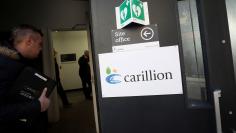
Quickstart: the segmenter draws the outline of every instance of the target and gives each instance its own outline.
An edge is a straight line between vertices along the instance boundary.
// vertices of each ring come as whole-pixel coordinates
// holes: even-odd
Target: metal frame
[[[221,117],[220,110],[219,98],[221,97],[221,90],[215,90],[213,93],[214,99],[215,111],[216,123],[217,133],[222,133]]]

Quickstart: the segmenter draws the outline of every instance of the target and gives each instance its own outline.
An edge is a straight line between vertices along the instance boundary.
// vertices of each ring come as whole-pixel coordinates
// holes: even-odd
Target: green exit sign
[[[144,25],[149,25],[149,18],[147,2],[142,2],[139,0],[126,0],[118,7],[116,7],[116,15],[117,29],[120,29],[124,27],[133,22],[136,23]]]

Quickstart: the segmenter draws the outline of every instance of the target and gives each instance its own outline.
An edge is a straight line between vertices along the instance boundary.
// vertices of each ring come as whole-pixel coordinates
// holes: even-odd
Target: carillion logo
[[[117,74],[117,69],[113,68],[112,70],[109,66],[108,68],[107,66],[106,73],[108,76],[106,77],[106,81],[111,84],[116,84],[122,82],[118,79],[116,78],[120,77],[122,76],[119,74]]]
[[[171,72],[159,72],[156,70],[143,70],[136,74],[127,74],[122,76],[119,74],[117,74],[117,69],[112,69],[109,67],[107,67],[106,72],[108,76],[106,77],[106,81],[111,84],[115,84],[123,82],[121,81],[122,79],[124,83],[144,82],[151,81],[157,81],[168,80],[172,80],[173,78],[173,73]]]

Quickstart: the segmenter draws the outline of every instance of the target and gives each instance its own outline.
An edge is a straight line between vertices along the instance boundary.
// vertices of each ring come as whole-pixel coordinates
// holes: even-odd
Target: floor
[[[67,96],[69,100],[72,105],[71,107],[63,108],[61,108],[60,118],[62,118],[56,123],[50,124],[49,128],[48,129],[48,133],[96,133],[95,123],[93,109],[93,105],[92,100],[85,100],[84,96],[82,92],[83,91],[70,91],[72,92],[67,92]]]

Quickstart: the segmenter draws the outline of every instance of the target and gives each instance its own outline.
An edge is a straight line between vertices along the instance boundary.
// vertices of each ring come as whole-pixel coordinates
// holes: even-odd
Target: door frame
[[[233,61],[230,39],[228,22],[227,15],[226,4],[225,0],[216,0],[213,2],[210,0],[197,0],[197,5],[199,16],[199,21],[201,36],[202,44],[207,60],[206,65],[208,72],[208,83],[211,95],[210,100],[213,104],[213,98],[212,93],[216,90],[221,90],[220,107],[220,112],[222,127],[223,132],[232,132],[229,128],[233,127],[233,123],[236,123],[235,119],[235,115],[230,116],[229,114],[230,110],[235,112],[235,105],[232,101],[236,101],[236,89]]]
[[[92,86],[93,103],[94,109],[94,116],[95,120],[96,132],[99,133],[99,127],[97,107],[97,100],[96,95],[97,97],[96,90],[94,76],[93,60],[93,52],[91,46],[92,48],[91,31],[90,24],[77,24],[70,28],[61,28],[49,29],[43,30],[44,36],[45,34],[44,40],[44,44],[49,44],[43,48],[43,64],[44,72],[48,74],[50,76],[55,78],[55,69],[54,65],[55,63],[53,57],[53,42],[51,33],[54,31],[74,31],[85,30],[87,31],[88,45],[88,50],[92,52],[88,53],[90,54],[90,62]],[[57,98],[57,94],[54,90],[52,97],[51,96],[52,102],[56,103],[55,104],[55,107],[48,111],[49,117],[49,121],[54,122],[58,121],[59,119],[59,107]]]

